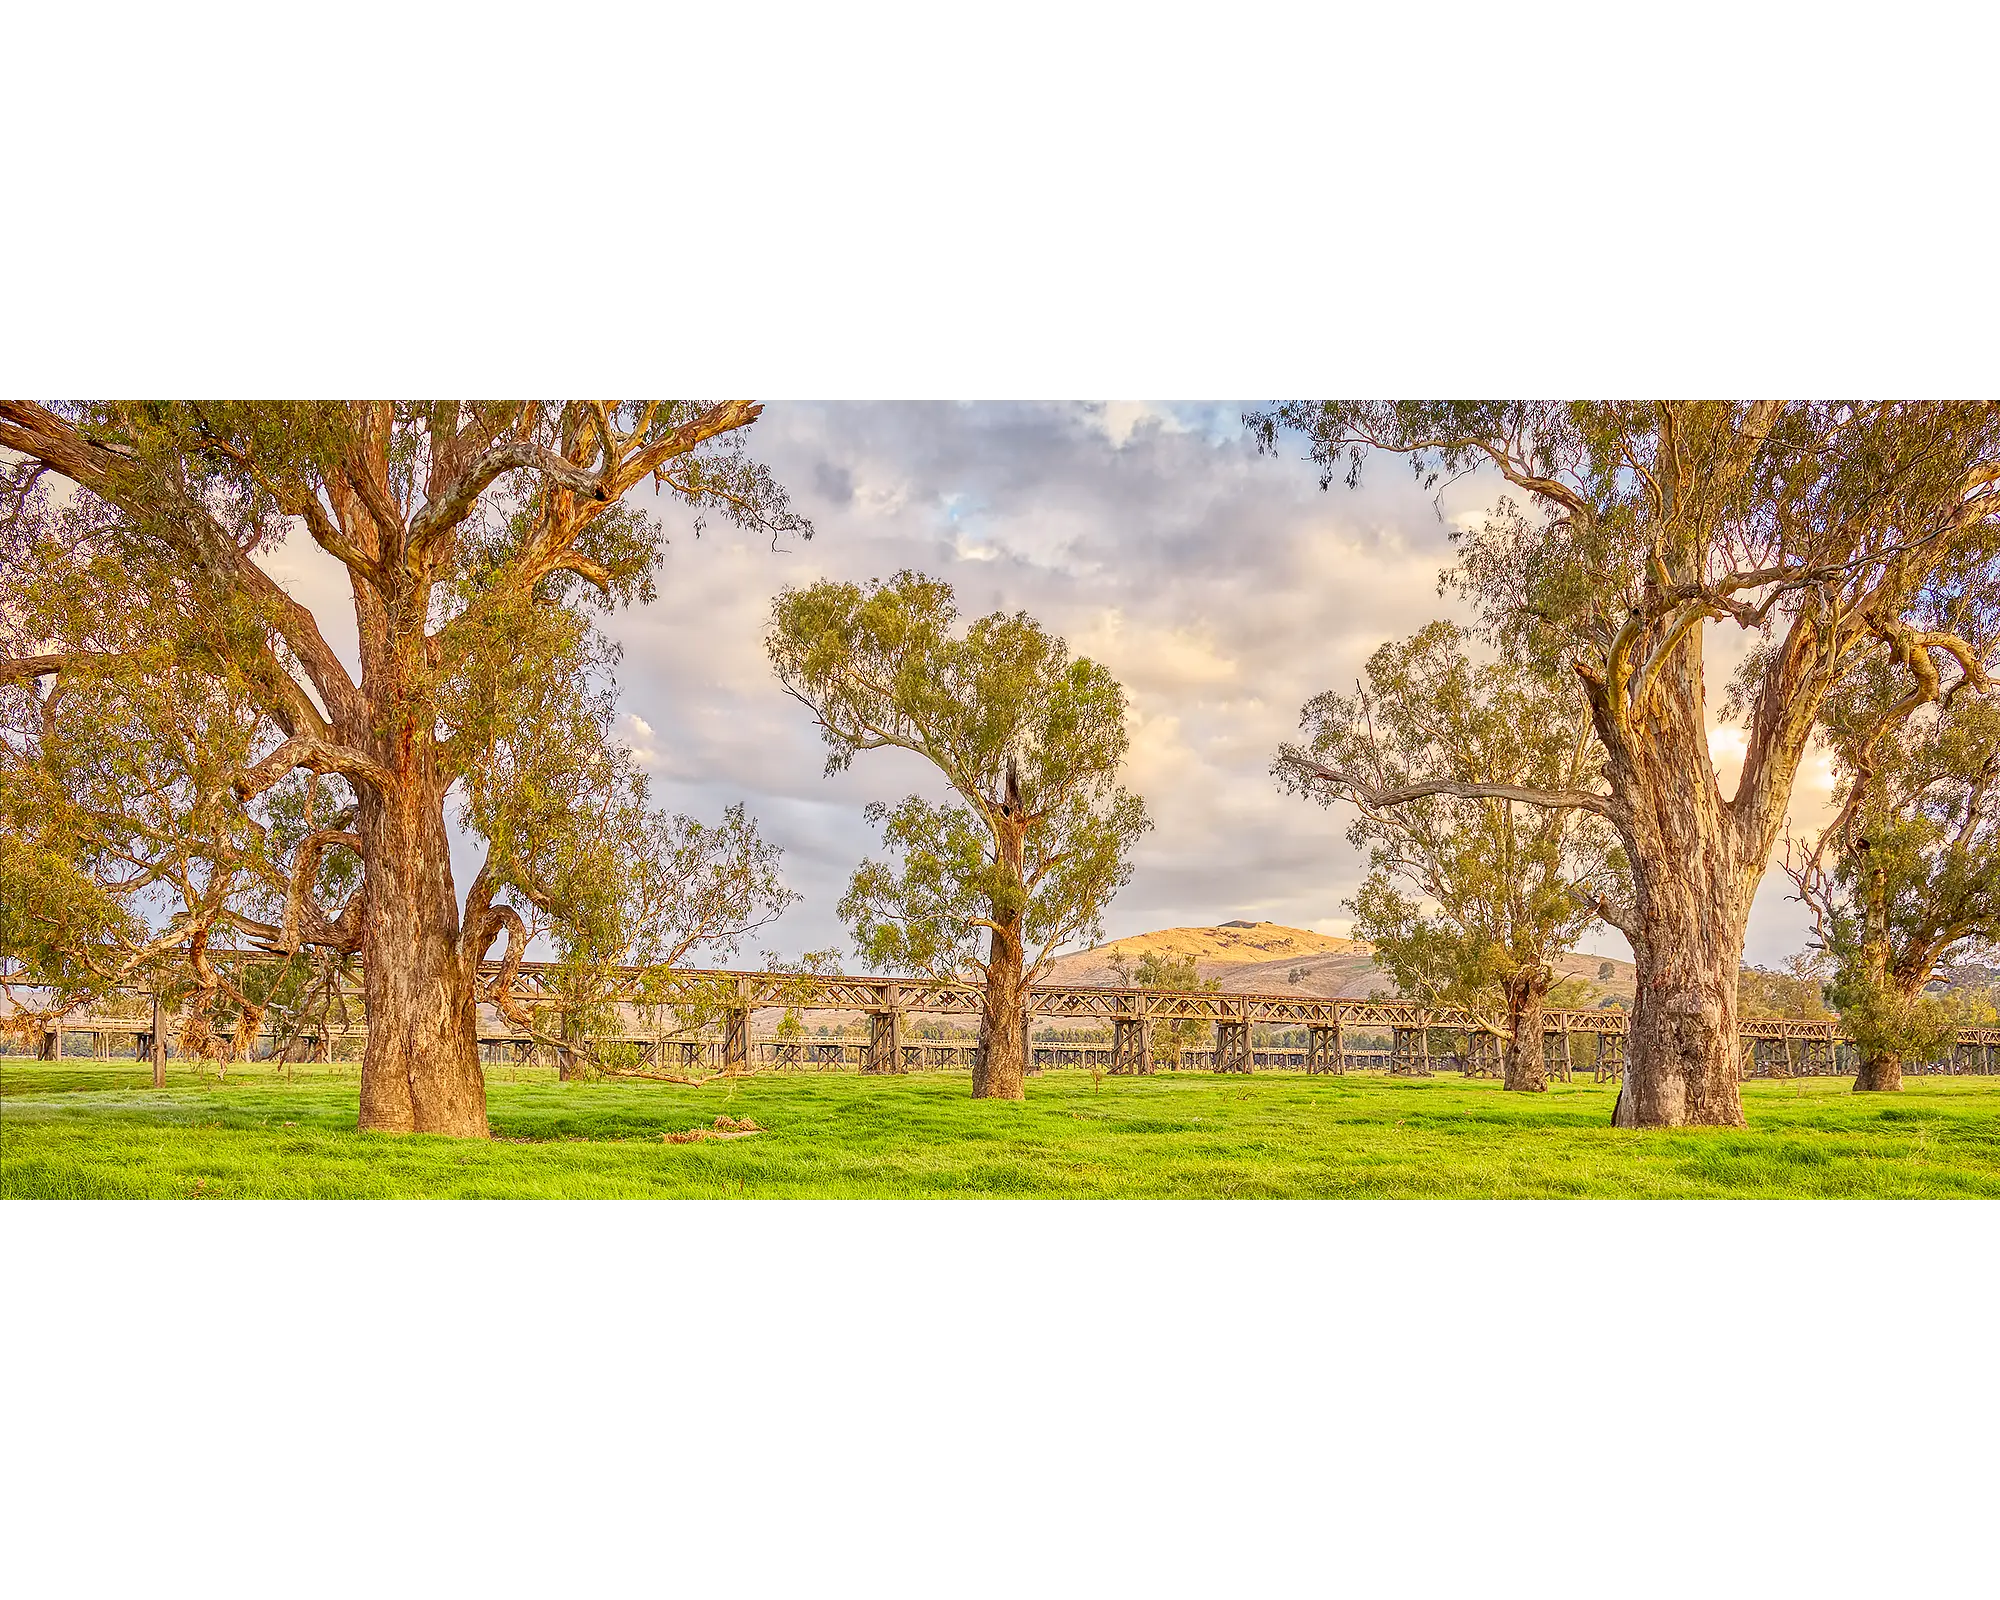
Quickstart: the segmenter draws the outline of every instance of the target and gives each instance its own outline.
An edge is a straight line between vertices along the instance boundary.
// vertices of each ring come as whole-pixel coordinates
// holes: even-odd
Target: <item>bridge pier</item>
[[[1466,1032],[1465,1077],[1497,1078],[1502,1072],[1502,1051],[1500,1037],[1482,1028],[1473,1028]]]
[[[899,986],[891,982],[882,987],[882,1008],[870,1013],[870,1033],[867,1053],[862,1070],[867,1074],[899,1073],[904,1070],[903,1047],[903,1013],[899,1005]]]
[[[1429,1052],[1429,1026],[1410,1027],[1394,1026],[1392,1030],[1392,1045],[1390,1069],[1392,1075],[1429,1077],[1433,1075]]]
[[[1110,1071],[1115,1075],[1149,1075],[1152,1071],[1152,1022],[1149,1016],[1142,1015],[1135,1017],[1118,1017],[1113,1020],[1112,1057]]]
[[[1329,1073],[1336,1074],[1345,1072],[1343,1027],[1338,1023],[1329,1024],[1313,1024],[1308,1026],[1308,1044],[1306,1067],[1308,1073],[1322,1074]]]
[[[748,1059],[750,1012],[744,1007],[731,1007],[726,1014],[725,1034],[723,1048],[723,1067],[729,1071],[740,1071],[746,1066]]]
[[[1249,1021],[1241,1019],[1222,1019],[1216,1023],[1216,1055],[1214,1071],[1219,1072],[1252,1072]]]

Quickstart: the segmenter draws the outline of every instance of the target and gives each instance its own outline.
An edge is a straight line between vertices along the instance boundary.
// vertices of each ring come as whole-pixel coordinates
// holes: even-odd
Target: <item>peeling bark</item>
[[[992,933],[979,1032],[980,1051],[974,1062],[973,1097],[1024,1100],[1027,1060],[1027,1030],[1025,1010],[1028,997],[1021,920],[1018,915],[1009,922],[998,923]]]
[[[1743,1126],[1737,1022],[1737,989],[1749,909],[1789,793],[1790,774],[1766,770],[1754,806],[1721,799],[1708,753],[1699,637],[1676,644],[1634,726],[1600,692],[1592,698],[1608,754],[1612,792],[1622,801],[1616,821],[1631,866],[1636,914],[1632,937],[1636,974],[1635,1003],[1629,1026],[1627,1070],[1612,1121],[1624,1127]],[[1811,707],[1805,707],[1796,727],[1769,737],[1803,740],[1810,728]]]
[[[369,1029],[362,1065],[359,1126],[363,1131],[420,1132],[482,1138],[488,1135],[483,1078],[477,1056],[475,967],[478,953],[461,950],[458,904],[451,874],[441,795],[407,795],[393,806],[372,792],[363,792],[357,818],[369,875],[362,947],[364,992]]]
[[[1547,1090],[1543,1040],[1545,999],[1552,977],[1547,967],[1537,967],[1511,976],[1503,982],[1511,1032],[1505,1048],[1503,1090],[1537,1092]]]
[[[1020,907],[992,906],[992,923],[979,1037],[981,1048],[974,1067],[973,1098],[1024,1100],[1027,1051],[1025,947],[1024,910]],[[996,854],[1011,883],[1020,883],[1025,843],[1015,771],[1010,761],[1007,791],[996,821]]]

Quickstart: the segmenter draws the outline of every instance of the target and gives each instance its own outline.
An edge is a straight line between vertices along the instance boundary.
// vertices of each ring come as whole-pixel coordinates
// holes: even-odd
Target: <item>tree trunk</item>
[[[1542,1092],[1547,1088],[1544,1049],[1544,1000],[1552,978],[1548,968],[1539,966],[1510,976],[1502,983],[1508,1007],[1511,1034],[1505,1048],[1503,1088],[1510,1091]]]
[[[364,1131],[419,1132],[484,1138],[488,1133],[483,1079],[477,1057],[477,1014],[474,961],[461,947],[458,903],[452,879],[442,793],[427,793],[415,784],[388,798],[364,789],[356,818],[367,882],[362,951],[368,1034],[362,1065],[359,1127]]]
[[[994,822],[995,860],[1005,873],[1010,891],[1004,904],[997,895],[990,909],[992,924],[980,1029],[980,1049],[974,1067],[973,1098],[1024,1100],[1028,1042],[1027,1037],[1024,927],[1026,894],[1022,886],[1026,828],[1022,816],[1017,765],[1010,756],[1007,768],[1005,796]]]
[[[163,1008],[160,996],[156,991],[151,998],[150,1037],[149,1035],[152,1087],[156,1089],[164,1088],[166,1080],[166,1040],[164,1030]]]
[[[1725,841],[1716,838],[1685,854],[1633,861],[1641,935],[1635,942],[1636,994],[1629,1029],[1627,1070],[1613,1119],[1616,1125],[1632,1127],[1744,1126],[1740,1089],[1740,1043],[1738,1035],[1738,986],[1749,901],[1756,880],[1737,870]]]
[[[973,1098],[1024,1100],[1027,1051],[1022,949],[1018,923],[1005,935],[996,931],[992,937],[979,1034],[980,1053],[976,1056],[973,1078]]]
[[[1783,816],[1796,761],[1794,748],[1809,734],[1813,702],[1803,691],[1775,708],[1761,698],[1748,731],[1751,746],[1736,800],[1723,800],[1709,753],[1699,629],[1675,645],[1643,705],[1614,718],[1613,701],[1600,694],[1592,700],[1614,794],[1624,809],[1617,823],[1633,876],[1636,995],[1628,1033],[1628,1064],[1613,1118],[1615,1126],[1639,1127],[1744,1126],[1739,1084],[1738,981],[1750,903]]]
[[[1894,973],[1888,924],[1888,892],[1886,875],[1877,855],[1864,836],[1859,852],[1860,895],[1865,917],[1862,957],[1869,986],[1878,995],[1895,994],[1907,1002],[1921,992],[1931,963],[1923,961],[1920,972]],[[1900,1092],[1902,1088],[1902,1054],[1877,1037],[1863,1041],[1860,1066],[1852,1089],[1857,1092]],[[1880,1025],[1876,1023],[1856,1031],[1873,1034]]]
[[[1901,1056],[1892,1052],[1876,1050],[1863,1052],[1858,1073],[1853,1085],[1854,1091],[1874,1091],[1895,1092],[1903,1089]]]

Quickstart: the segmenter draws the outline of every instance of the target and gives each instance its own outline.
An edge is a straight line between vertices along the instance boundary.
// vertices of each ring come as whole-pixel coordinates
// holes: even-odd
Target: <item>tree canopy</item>
[[[1078,657],[1025,613],[992,613],[959,630],[951,586],[906,570],[884,584],[822,582],[777,596],[766,636],[768,654],[785,689],[814,713],[828,749],[827,773],[843,770],[863,750],[896,747],[931,761],[958,797],[941,805],[914,794],[895,805],[870,805],[892,859],[863,862],[839,907],[865,961],[894,971],[982,981],[988,998],[981,1029],[988,1056],[974,1090],[1019,1098],[1025,1040],[1020,1015],[1027,991],[1056,948],[1101,935],[1101,910],[1131,876],[1130,850],[1148,823],[1143,802],[1117,783],[1128,743],[1123,690],[1100,664]]]
[[[1925,992],[1948,965],[1990,954],[2000,942],[2000,696],[1975,694],[1965,677],[1933,703],[1905,681],[1886,647],[1859,661],[1822,710],[1821,727],[1837,761],[1836,814],[1816,838],[1789,845],[1785,869],[1813,916],[1817,941],[1832,966],[1831,997],[1864,1057],[1859,1087],[1897,1088],[1903,1061],[1931,1057],[1964,1020],[1955,1001]],[[1971,641],[1993,670],[2000,652],[2000,561],[1986,586],[1934,585],[1922,603],[1928,617]]]
[[[1300,717],[1305,742],[1283,746],[1272,769],[1283,787],[1329,805],[1341,801],[1357,808],[1349,841],[1370,851],[1371,872],[1352,901],[1355,937],[1367,940],[1403,995],[1484,1015],[1492,1032],[1509,1040],[1506,1081],[1511,1088],[1542,1087],[1541,1006],[1555,980],[1552,960],[1575,945],[1607,906],[1622,907],[1629,893],[1622,855],[1607,821],[1590,807],[1538,807],[1506,796],[1506,791],[1601,793],[1602,758],[1585,709],[1546,666],[1503,659],[1471,662],[1458,625],[1436,621],[1409,639],[1385,644],[1371,656],[1353,696],[1327,691],[1308,703]],[[1453,786],[1470,786],[1473,797],[1460,798]]]

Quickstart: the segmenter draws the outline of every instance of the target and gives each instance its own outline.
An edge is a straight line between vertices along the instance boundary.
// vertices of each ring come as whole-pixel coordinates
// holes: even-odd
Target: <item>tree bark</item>
[[[1687,854],[1633,857],[1641,933],[1634,943],[1636,990],[1628,1037],[1628,1065],[1613,1121],[1627,1127],[1745,1126],[1740,1093],[1740,1044],[1737,1028],[1738,984],[1750,895],[1756,880],[1740,871],[1723,841],[1709,839]]]
[[[1886,1051],[1868,1051],[1863,1053],[1857,1075],[1853,1085],[1854,1091],[1895,1092],[1902,1090],[1902,1061],[1900,1055]]]
[[[1028,1096],[1028,1019],[1022,1007],[1027,994],[1022,994],[1020,947],[1017,940],[995,940],[1001,947],[986,967],[986,995],[980,1007],[980,1055],[972,1071],[972,1099],[977,1100],[1026,1100]]]
[[[1547,968],[1539,966],[1510,976],[1502,983],[1508,1006],[1511,1033],[1506,1045],[1503,1074],[1503,1090],[1541,1093],[1547,1089],[1544,1049],[1544,1000],[1552,978]]]
[[[1782,820],[1794,767],[1775,747],[1801,743],[1810,731],[1812,706],[1805,694],[1775,712],[1762,700],[1750,730],[1752,748],[1736,800],[1723,801],[1709,755],[1698,631],[1673,649],[1644,705],[1619,712],[1602,684],[1595,686],[1593,710],[1607,753],[1618,828],[1632,870],[1636,996],[1628,1033],[1628,1063],[1612,1122],[1625,1127],[1743,1126],[1737,1026],[1737,991],[1749,906]],[[1774,714],[1788,719],[1783,729],[1765,725]]]
[[[1027,1053],[1022,947],[1018,925],[1006,934],[994,932],[982,1007],[979,1039],[980,1051],[974,1066],[973,1098],[1024,1100]]]
[[[359,1126],[363,1131],[418,1132],[482,1138],[488,1134],[483,1078],[477,1058],[475,953],[463,950],[441,795],[413,784],[388,798],[364,786],[355,820],[368,882],[362,942],[365,1003],[369,1027],[362,1067]]]
[[[1864,941],[1862,957],[1871,987],[1879,994],[1895,993],[1906,1001],[1919,994],[1929,973],[1929,962],[1923,963],[1921,973],[1895,973],[1888,924],[1888,889],[1885,874],[1876,853],[1864,836],[1859,853],[1860,896],[1864,911]],[[1902,1088],[1902,1055],[1877,1038],[1863,1044],[1861,1061],[1853,1087],[1854,1092],[1900,1092]]]
[[[993,822],[997,861],[1015,895],[1005,904],[996,902],[989,907],[992,924],[980,1029],[980,1047],[973,1075],[973,1097],[1024,1101],[1027,1052],[1025,953],[1025,892],[1021,890],[1026,833],[1019,793],[1017,767],[1009,758],[1004,799]]]
[[[151,998],[150,1033],[149,1037],[152,1087],[156,1089],[164,1089],[166,1080],[166,1044],[162,1000],[156,990]]]

